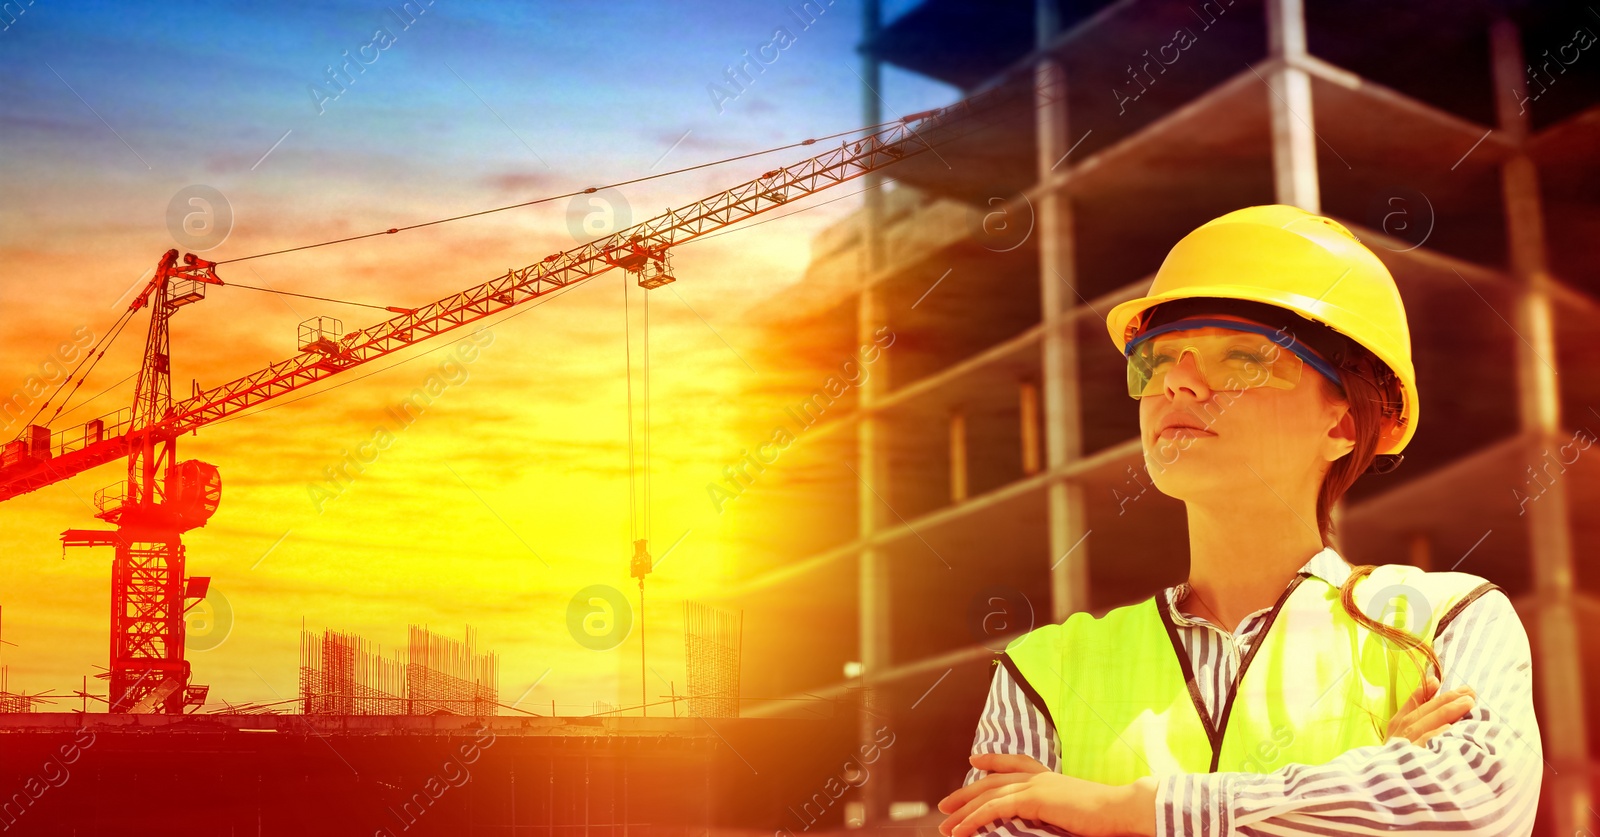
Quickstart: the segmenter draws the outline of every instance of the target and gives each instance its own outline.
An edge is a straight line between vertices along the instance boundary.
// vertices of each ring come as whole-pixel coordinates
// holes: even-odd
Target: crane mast
[[[107,703],[110,712],[161,712],[176,714],[205,702],[208,687],[189,684],[190,666],[184,658],[185,602],[205,597],[209,577],[186,577],[182,533],[205,524],[220,502],[220,476],[215,466],[195,460],[176,462],[176,437],[143,433],[129,436],[127,479],[95,493],[96,517],[116,525],[116,529],[70,529],[62,534],[63,547],[113,546],[111,613]],[[132,310],[149,306],[151,314],[143,357],[135,386],[130,426],[137,428],[155,427],[172,414],[169,319],[178,309],[204,299],[204,284],[215,275],[213,264],[189,255],[180,266],[176,249],[166,252],[151,280],[131,304]]]

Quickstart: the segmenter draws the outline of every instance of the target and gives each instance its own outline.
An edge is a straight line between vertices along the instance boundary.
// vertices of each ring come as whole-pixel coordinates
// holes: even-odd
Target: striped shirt
[[[1504,592],[1492,589],[1458,610],[1432,642],[1444,672],[1441,692],[1465,683],[1475,688],[1475,705],[1466,715],[1420,746],[1398,735],[1384,743],[1355,748],[1321,765],[1290,764],[1272,773],[1224,772],[1168,775],[1159,779],[1155,803],[1157,837],[1172,835],[1334,835],[1387,833],[1529,835],[1533,828],[1544,764],[1540,734],[1534,713],[1530,645],[1522,623]],[[1233,633],[1177,607],[1190,590],[1187,581],[1162,591],[1192,666],[1208,716],[1215,717],[1230,691],[1240,663],[1267,623],[1271,607],[1247,615]],[[1061,740],[1045,714],[1031,704],[1006,667],[998,664],[971,752],[1024,754],[1059,772]],[[1332,548],[1324,548],[1299,570],[1341,588],[1351,566]],[[1019,837],[1070,833],[1044,823],[1015,819],[991,823],[980,832]],[[969,784],[988,774],[972,767],[965,782]]]

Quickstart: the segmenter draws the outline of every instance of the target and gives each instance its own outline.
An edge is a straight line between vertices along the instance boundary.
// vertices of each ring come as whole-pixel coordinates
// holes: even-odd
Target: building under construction
[[[477,654],[474,634],[469,627],[464,641],[455,641],[414,625],[410,626],[407,656],[385,659],[379,650],[361,637],[325,630],[321,636],[301,631],[300,711],[308,715],[451,715],[490,716],[498,713],[496,658],[493,653]]]
[[[1122,360],[1107,343],[1105,312],[1145,293],[1169,247],[1199,224],[1238,207],[1281,202],[1337,217],[1381,257],[1399,284],[1408,313],[1424,417],[1398,471],[1363,477],[1335,511],[1336,548],[1355,564],[1401,563],[1482,575],[1509,593],[1531,638],[1545,762],[1537,833],[1569,835],[1600,827],[1595,811],[1600,570],[1582,558],[1600,548],[1600,467],[1584,442],[1600,429],[1600,379],[1593,350],[1600,332],[1600,59],[1563,46],[1591,42],[1600,20],[1583,4],[1516,2],[1335,3],[1330,0],[1172,0],[971,2],[924,0],[887,22],[869,1],[860,48],[864,125],[900,117],[885,66],[949,84],[964,94],[1010,86],[1038,107],[892,169],[867,184],[864,209],[816,237],[804,285],[754,312],[770,377],[784,376],[773,412],[794,437],[775,462],[750,473],[732,506],[761,565],[731,597],[748,612],[746,686],[756,693],[835,696],[866,688],[875,724],[892,726],[897,742],[854,800],[868,823],[919,817],[960,783],[998,648],[1028,627],[1135,602],[1185,578],[1187,530],[1182,504],[1150,489]]]

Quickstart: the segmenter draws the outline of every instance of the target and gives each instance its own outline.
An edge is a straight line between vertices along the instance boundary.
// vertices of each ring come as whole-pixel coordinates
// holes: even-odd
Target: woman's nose
[[[1205,377],[1202,373],[1199,365],[1197,353],[1193,351],[1184,351],[1178,360],[1169,368],[1165,378],[1164,387],[1168,396],[1173,398],[1179,391],[1188,391],[1196,400],[1204,401],[1212,395]]]

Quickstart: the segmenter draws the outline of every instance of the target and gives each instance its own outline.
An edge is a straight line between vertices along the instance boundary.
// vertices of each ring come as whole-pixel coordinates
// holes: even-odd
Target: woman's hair
[[[1385,420],[1398,414],[1401,396],[1397,380],[1387,366],[1368,350],[1343,335],[1282,308],[1261,303],[1230,299],[1194,298],[1162,303],[1149,312],[1142,329],[1190,316],[1206,314],[1232,314],[1252,319],[1262,324],[1277,327],[1310,348],[1336,368],[1341,382],[1336,383],[1320,373],[1308,373],[1321,382],[1321,392],[1328,401],[1348,403],[1355,443],[1352,450],[1332,463],[1319,488],[1316,511],[1319,535],[1325,547],[1332,547],[1332,508],[1374,461]],[[1428,643],[1411,633],[1374,620],[1361,611],[1354,601],[1354,584],[1377,568],[1373,565],[1355,565],[1340,591],[1342,607],[1352,619],[1392,644],[1400,647],[1414,662],[1419,651],[1443,681],[1442,664]]]
[[[1383,377],[1386,366],[1365,349],[1345,339],[1347,346],[1340,361],[1334,361],[1341,381],[1338,385],[1322,374],[1315,374],[1327,401],[1347,403],[1353,424],[1354,447],[1349,453],[1332,462],[1319,490],[1316,510],[1319,534],[1325,547],[1330,545],[1334,528],[1331,517],[1333,507],[1373,463],[1384,425],[1385,405],[1397,403],[1398,394],[1381,392],[1377,381]]]
[[[1325,546],[1331,546],[1331,509],[1373,462],[1387,406],[1397,404],[1398,391],[1383,392],[1378,382],[1386,380],[1384,364],[1362,347],[1347,341],[1350,348],[1337,366],[1342,385],[1336,385],[1325,376],[1317,375],[1322,384],[1322,393],[1328,400],[1346,402],[1353,422],[1355,446],[1348,454],[1333,462],[1324,478],[1318,495],[1317,512],[1319,531]],[[1442,663],[1428,642],[1404,630],[1373,620],[1361,611],[1354,601],[1354,584],[1377,568],[1374,564],[1355,566],[1340,590],[1342,607],[1352,619],[1401,649],[1415,662],[1414,652],[1420,652],[1443,683]]]
[[[1343,609],[1355,621],[1382,638],[1392,647],[1397,646],[1416,664],[1416,652],[1424,656],[1434,671],[1439,682],[1443,684],[1444,678],[1441,662],[1429,643],[1409,632],[1374,620],[1361,611],[1354,600],[1354,584],[1375,570],[1377,565],[1361,565],[1352,567],[1350,574],[1340,590],[1340,598]],[[1426,678],[1427,668],[1417,662],[1422,674]],[[1392,696],[1396,705],[1402,702],[1398,697]]]

